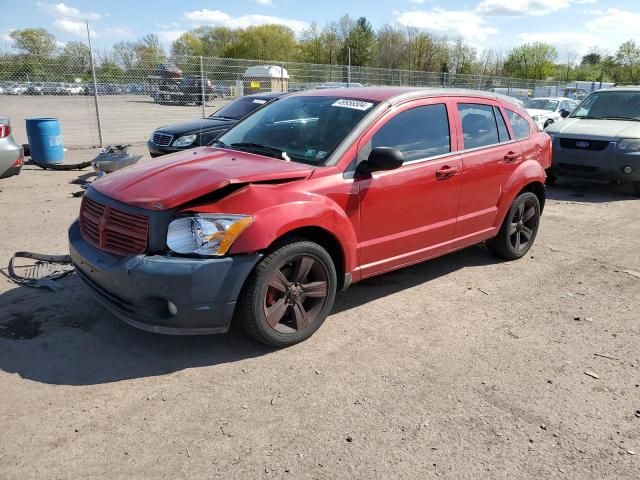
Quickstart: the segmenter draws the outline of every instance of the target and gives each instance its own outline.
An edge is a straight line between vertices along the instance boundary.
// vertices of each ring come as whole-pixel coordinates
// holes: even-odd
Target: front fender
[[[255,222],[236,240],[230,251],[231,254],[247,253],[265,250],[277,240],[288,233],[300,228],[309,227],[319,228],[332,235],[341,246],[344,260],[346,273],[353,271],[356,265],[356,252],[357,240],[353,224],[342,209],[328,198],[318,196],[311,200],[272,205],[254,213]]]
[[[493,227],[500,228],[509,209],[517,195],[528,185],[535,183],[545,184],[546,178],[546,173],[544,169],[537,160],[529,159],[521,163],[513,172],[505,184],[503,191],[498,204],[498,212],[496,216],[496,222]]]

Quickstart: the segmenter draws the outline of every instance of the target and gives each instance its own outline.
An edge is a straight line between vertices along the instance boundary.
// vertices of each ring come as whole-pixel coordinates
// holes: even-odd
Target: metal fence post
[[[281,92],[285,93],[284,84],[284,65],[282,64],[280,65],[281,71],[281,79]]]
[[[95,109],[97,124],[99,139],[99,147],[103,149],[103,136],[101,122],[101,118],[98,97],[97,81],[96,76],[94,60],[90,35],[90,31],[88,21],[85,21],[86,23],[88,42],[90,57],[90,62],[92,74],[93,83],[94,91],[94,99]]]
[[[200,77],[201,91],[201,96],[202,114],[202,118],[206,117],[205,106],[205,78],[203,64],[203,58],[204,57],[200,56],[200,71],[201,79]]]
[[[351,80],[351,49],[349,46],[348,51],[348,57],[347,76],[347,88],[351,87],[350,86]]]

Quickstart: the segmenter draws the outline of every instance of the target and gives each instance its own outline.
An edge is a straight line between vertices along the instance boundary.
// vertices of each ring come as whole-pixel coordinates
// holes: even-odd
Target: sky
[[[438,35],[446,35],[452,39],[460,35],[480,50],[487,48],[506,50],[522,43],[542,41],[554,44],[560,52],[575,51],[580,54],[587,53],[593,45],[614,52],[619,44],[629,39],[640,40],[640,0],[383,0],[214,0],[206,1],[184,0],[113,0],[105,1],[69,0],[64,2],[0,0],[2,15],[0,19],[0,42],[10,42],[9,33],[16,28],[43,27],[53,33],[61,45],[72,40],[86,40],[85,18],[90,22],[94,46],[105,49],[118,41],[134,40],[148,33],[157,33],[166,47],[184,31],[203,25],[239,27],[269,23],[280,23],[288,26],[298,33],[313,21],[322,25],[345,14],[355,17],[366,16],[376,29],[386,23],[420,28]]]

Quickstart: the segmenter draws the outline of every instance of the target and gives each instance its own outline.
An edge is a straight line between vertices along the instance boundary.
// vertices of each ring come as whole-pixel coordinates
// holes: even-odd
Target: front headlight
[[[173,252],[181,254],[195,254],[209,256],[221,256],[226,254],[238,236],[254,221],[253,217],[245,215],[206,214],[181,217],[173,221],[169,225],[167,237],[167,245]]]
[[[195,140],[197,136],[196,134],[188,134],[190,135],[186,135],[179,137],[174,141],[172,145],[175,147],[185,147],[191,145]]]
[[[623,153],[635,153],[640,152],[640,139],[622,139],[618,141],[616,146],[617,150]]]

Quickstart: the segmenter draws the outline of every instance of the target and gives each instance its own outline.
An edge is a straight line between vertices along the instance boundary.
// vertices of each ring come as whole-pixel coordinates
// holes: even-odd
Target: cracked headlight
[[[181,254],[194,254],[208,256],[220,256],[225,255],[239,235],[254,221],[253,217],[245,215],[209,214],[179,217],[170,223],[167,235],[167,245],[173,252]]]
[[[172,144],[175,147],[185,147],[193,144],[197,136],[196,134],[188,134],[190,135],[186,135],[178,137]]]

